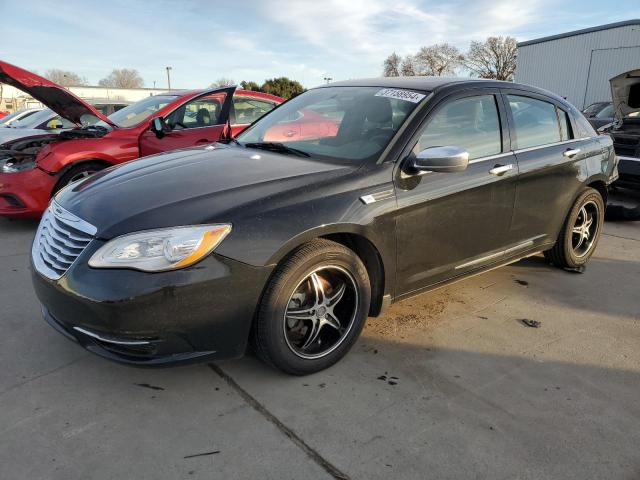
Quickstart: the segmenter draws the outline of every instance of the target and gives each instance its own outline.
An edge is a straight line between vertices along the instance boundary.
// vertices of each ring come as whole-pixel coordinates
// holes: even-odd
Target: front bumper
[[[59,280],[51,280],[38,273],[32,263],[32,278],[36,293],[43,306],[44,317],[54,328],[93,353],[118,362],[146,366],[172,365],[214,359],[238,358],[244,354],[254,313],[259,301],[262,290],[271,272],[268,267],[256,268],[215,254],[188,268],[171,272],[151,273],[120,269],[94,269],[88,266],[88,259],[105,242],[94,240]]]
[[[58,178],[38,168],[29,170],[15,173],[0,173],[0,216],[14,217],[39,218],[46,208]]]

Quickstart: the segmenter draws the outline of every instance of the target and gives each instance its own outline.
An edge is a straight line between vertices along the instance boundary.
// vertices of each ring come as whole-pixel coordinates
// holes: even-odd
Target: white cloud
[[[23,0],[3,7],[7,17],[17,20],[5,26],[5,37],[22,39],[5,48],[3,58],[30,69],[41,71],[51,68],[63,68],[76,71],[95,83],[115,67],[137,68],[150,86],[155,79],[160,85],[165,83],[165,65],[172,65],[172,85],[188,88],[204,86],[221,77],[262,82],[266,78],[285,75],[297,79],[307,86],[318,85],[326,75],[338,79],[380,75],[383,59],[393,51],[403,55],[414,53],[422,46],[443,42],[451,43],[465,51],[471,40],[480,40],[492,35],[511,35],[522,40],[616,20],[605,2],[585,8],[584,0],[569,0],[560,8],[549,0],[384,0],[249,0],[233,4],[198,0],[184,0],[179,5],[173,0],[156,0],[152,9],[147,3],[116,0],[98,5],[76,0],[66,0],[53,6],[45,0]],[[622,11],[634,11],[636,0],[619,0]],[[57,46],[53,49],[41,49],[52,42]]]

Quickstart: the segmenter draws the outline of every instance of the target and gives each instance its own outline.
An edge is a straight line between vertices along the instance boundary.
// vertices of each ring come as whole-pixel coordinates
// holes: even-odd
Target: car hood
[[[610,86],[612,95],[612,99],[615,113],[615,120],[622,121],[625,115],[632,111],[640,109],[640,70],[632,70],[617,76],[610,79]]]
[[[5,129],[0,129],[0,146],[2,146],[7,142],[18,139],[22,138],[48,136],[60,134],[59,133],[63,130],[59,129],[48,131],[44,131],[40,129],[14,129],[9,128]]]
[[[144,158],[102,171],[61,191],[55,199],[64,208],[96,227],[98,237],[108,239],[130,232],[163,227],[232,221],[250,210],[255,214],[257,205],[266,210],[276,198],[290,200],[292,191],[303,192],[316,182],[329,182],[357,168],[294,156],[242,148],[215,145],[181,150]],[[247,208],[252,203],[254,208]]]
[[[0,60],[0,82],[11,85],[33,97],[64,118],[81,126],[82,115],[92,115],[109,124],[114,125],[108,118],[89,104],[76,96],[68,90],[57,84],[35,74]]]

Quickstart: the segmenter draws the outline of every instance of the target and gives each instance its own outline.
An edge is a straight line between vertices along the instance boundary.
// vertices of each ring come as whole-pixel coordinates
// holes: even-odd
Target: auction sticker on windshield
[[[374,96],[381,97],[393,98],[407,101],[414,103],[419,103],[426,95],[418,93],[411,91],[399,89],[385,88],[377,92]]]

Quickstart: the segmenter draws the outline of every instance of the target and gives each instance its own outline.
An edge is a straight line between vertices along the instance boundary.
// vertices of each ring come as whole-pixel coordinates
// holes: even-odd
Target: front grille
[[[57,280],[65,273],[94,237],[97,229],[93,226],[62,208],[53,200],[42,218],[35,237],[32,249],[32,258],[37,271],[48,278]]]

